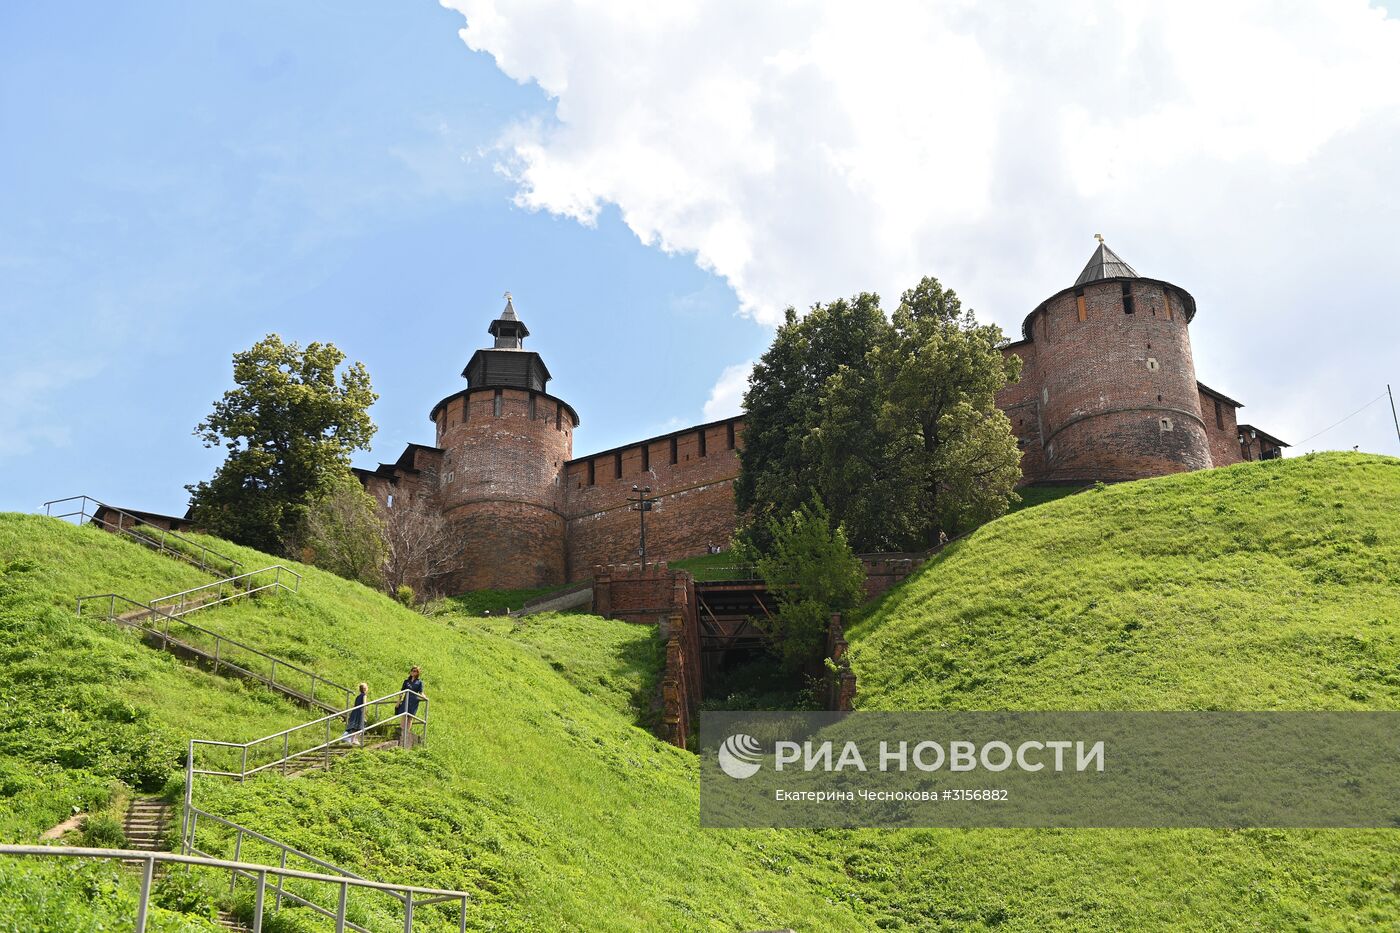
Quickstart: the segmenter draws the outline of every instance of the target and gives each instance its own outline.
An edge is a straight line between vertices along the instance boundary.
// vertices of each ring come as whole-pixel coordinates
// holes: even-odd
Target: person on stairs
[[[420,703],[424,698],[424,687],[419,666],[414,666],[401,686],[403,695],[395,709],[395,714],[402,714],[401,740],[405,747],[411,746],[413,740],[410,728],[412,722],[417,713]]]
[[[368,684],[363,682],[358,685],[358,692],[347,718],[346,730],[341,740],[357,746],[363,744],[363,739],[365,704],[367,700]]]

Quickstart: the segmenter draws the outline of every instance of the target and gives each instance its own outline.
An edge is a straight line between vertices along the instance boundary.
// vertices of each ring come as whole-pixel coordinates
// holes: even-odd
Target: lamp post
[[[632,488],[633,495],[628,497],[628,501],[632,503],[631,508],[639,512],[640,520],[640,538],[639,555],[641,560],[645,563],[646,555],[645,514],[651,510],[656,499],[650,497],[651,487],[634,484]]]

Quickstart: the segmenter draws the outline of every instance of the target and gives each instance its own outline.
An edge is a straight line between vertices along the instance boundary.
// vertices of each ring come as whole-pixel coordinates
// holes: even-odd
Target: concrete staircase
[[[170,851],[166,842],[166,833],[174,823],[174,807],[159,797],[147,795],[134,796],[127,808],[123,823],[123,831],[127,841],[127,848],[144,851]]]

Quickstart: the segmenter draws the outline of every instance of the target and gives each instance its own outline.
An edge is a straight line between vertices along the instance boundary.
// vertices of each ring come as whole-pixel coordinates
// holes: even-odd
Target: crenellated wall
[[[730,418],[567,462],[564,474],[568,580],[584,579],[595,566],[636,560],[639,541],[639,515],[628,503],[634,485],[651,487],[656,502],[646,518],[649,556],[672,560],[704,554],[709,545],[727,545],[736,525],[732,485],[739,472],[738,449],[742,446],[743,418]]]

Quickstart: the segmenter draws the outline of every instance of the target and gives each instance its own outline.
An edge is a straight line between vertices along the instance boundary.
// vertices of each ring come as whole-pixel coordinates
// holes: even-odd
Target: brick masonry
[[[627,501],[633,485],[650,486],[657,504],[647,515],[648,559],[671,560],[703,554],[709,546],[728,542],[735,527],[733,490],[744,429],[743,417],[725,419],[575,459],[571,448],[579,417],[566,402],[541,390],[521,385],[470,385],[432,408],[437,446],[410,445],[396,463],[355,472],[385,508],[394,498],[432,493],[467,543],[466,567],[450,581],[452,590],[540,587],[587,578],[597,566],[638,560],[639,516]],[[1104,278],[1061,291],[1030,312],[1021,339],[1003,350],[1022,359],[1021,379],[998,393],[997,404],[1007,413],[1021,449],[1024,481],[1119,481],[1197,469],[1279,454],[1279,441],[1261,432],[1242,450],[1238,435],[1255,432],[1237,423],[1237,403],[1197,383],[1188,328],[1195,300],[1179,287],[1151,278]],[[875,593],[892,584],[896,572],[868,574]]]

